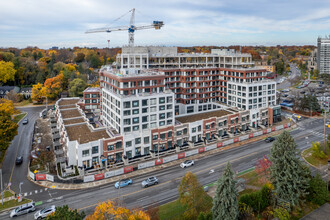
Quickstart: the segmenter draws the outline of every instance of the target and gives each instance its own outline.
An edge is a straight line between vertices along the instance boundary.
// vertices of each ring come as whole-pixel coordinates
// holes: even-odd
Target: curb
[[[6,212],[14,209],[22,205],[23,205],[22,203],[21,205],[15,206],[5,209],[1,210],[0,213]],[[25,198],[26,199],[31,201],[26,202],[28,203],[31,202],[33,202],[33,200]],[[25,204],[26,204],[25,202],[24,205]]]
[[[113,178],[105,179],[98,181],[90,182],[92,186],[79,186],[82,184],[73,184],[75,187],[71,187],[68,183],[59,183],[62,185],[67,185],[66,188],[56,187],[54,188],[50,186],[55,183],[47,181],[42,181],[42,183],[39,181],[35,181],[31,179],[28,174],[28,180],[42,187],[53,189],[62,190],[73,190],[86,189],[95,187],[115,182],[121,179],[125,178],[129,178],[137,176],[141,176],[141,174],[147,174],[156,170],[164,168],[164,165],[157,166],[148,168],[141,170],[141,173],[133,172],[128,173],[120,176],[117,176]],[[209,151],[204,154],[199,154],[187,157],[168,163],[166,163],[170,165],[165,167],[172,167],[175,165],[179,164],[183,161],[187,160],[187,158],[194,159],[198,159],[207,157],[211,155],[211,156],[215,154],[220,154],[224,151],[238,147],[258,141],[262,140],[266,137],[273,135],[277,135],[281,132],[291,130],[297,126],[295,124],[285,129],[283,129],[270,133],[255,137],[250,139],[244,140],[246,142],[240,142],[234,143],[224,147],[214,149]]]
[[[308,148],[306,149],[301,152],[301,156],[304,161],[310,166],[311,166],[317,169],[318,171],[319,169],[319,167],[317,167],[314,165],[313,165],[307,161],[303,155],[303,151],[304,152],[309,149],[311,148]]]
[[[27,118],[28,112],[22,112],[21,114],[27,113],[26,114],[20,121],[17,122],[18,125],[26,116]]]

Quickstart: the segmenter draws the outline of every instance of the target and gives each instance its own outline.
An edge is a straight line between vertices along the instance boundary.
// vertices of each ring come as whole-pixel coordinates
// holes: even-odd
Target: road
[[[113,183],[97,187],[82,190],[70,191],[62,190],[64,191],[49,189],[40,193],[29,195],[27,197],[36,201],[42,201],[42,205],[38,206],[37,210],[48,205],[52,205],[61,206],[66,204],[71,208],[75,208],[88,214],[92,213],[96,205],[100,202],[108,200],[118,200],[121,204],[131,208],[145,208],[151,205],[160,205],[178,198],[178,186],[182,177],[187,171],[191,171],[195,173],[200,181],[203,185],[214,182],[220,177],[223,169],[227,162],[230,161],[235,172],[241,171],[251,167],[255,166],[257,161],[267,155],[272,144],[261,141],[256,142],[222,152],[218,154],[195,160],[195,165],[189,168],[183,169],[178,166],[166,168],[146,175],[133,178],[133,185],[123,188],[119,190],[114,188]],[[309,147],[312,141],[323,141],[323,134],[322,119],[304,119],[299,122],[299,127],[290,133],[294,137],[299,149],[302,150]],[[155,175],[159,180],[160,184],[145,189],[141,187],[141,181],[147,177]],[[9,213],[0,213],[0,219],[8,219]],[[19,219],[32,219],[32,213],[18,218]],[[212,168],[214,173],[209,173]],[[329,134],[330,129],[326,130]]]
[[[39,117],[39,112],[45,107],[31,107],[29,108],[20,108],[21,112],[26,112],[29,114],[25,117],[29,119],[29,123],[27,125],[23,125],[21,120],[19,124],[18,133],[15,137],[8,149],[2,166],[3,180],[4,186],[8,185],[8,183],[11,183],[10,189],[19,194],[19,185],[22,181],[22,190],[36,190],[42,188],[27,180],[28,159],[30,154],[32,137],[33,133],[33,128],[35,120]],[[17,156],[23,156],[23,164],[16,166],[15,164],[15,160]]]
[[[289,81],[290,80],[296,77],[297,76],[301,76],[301,73],[297,66],[291,63],[288,65],[290,65],[290,69],[291,73],[289,75],[287,80],[283,81],[283,83],[277,85],[277,89],[286,89],[290,88],[291,84]]]

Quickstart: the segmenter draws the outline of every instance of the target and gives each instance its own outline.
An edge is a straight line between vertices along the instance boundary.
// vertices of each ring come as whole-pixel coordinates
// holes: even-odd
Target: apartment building
[[[318,51],[317,53],[317,48],[312,51],[311,52],[311,53],[308,60],[308,66],[307,66],[309,71],[314,70],[318,69],[317,68],[317,57]]]
[[[82,109],[85,110],[90,111],[94,111],[101,108],[101,101],[100,97],[101,89],[98,87],[87,87],[83,92],[83,98],[82,102],[79,103]]]
[[[129,68],[140,69],[150,69],[173,68],[187,68],[210,67],[237,68],[238,67],[249,67],[254,65],[251,54],[243,53],[238,52],[232,49],[212,49],[210,54],[206,53],[178,53],[178,47],[157,47],[151,46],[149,47],[133,47],[135,48],[125,47],[122,48],[122,53],[117,55],[116,60],[118,69],[125,69]]]
[[[319,37],[317,40],[317,68],[320,72],[320,74],[330,74],[330,36],[323,38]]]
[[[256,65],[255,68],[266,69],[267,72],[275,72],[276,71],[276,67],[273,65]]]

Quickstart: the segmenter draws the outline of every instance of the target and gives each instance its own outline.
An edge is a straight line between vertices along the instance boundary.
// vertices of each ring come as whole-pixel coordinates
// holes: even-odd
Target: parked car
[[[115,183],[115,187],[116,189],[124,187],[132,184],[133,183],[132,179],[125,179],[121,180],[119,183],[119,181]]]
[[[273,137],[267,137],[265,140],[266,143],[269,143],[275,140],[275,138]]]
[[[142,187],[143,187],[145,188],[153,185],[157,185],[158,183],[158,179],[155,177],[149,177],[149,178],[143,181],[142,183]]]
[[[297,114],[293,114],[292,117],[293,119],[297,120],[301,120],[301,116]]]
[[[17,158],[16,156],[16,162],[15,160],[16,165],[18,165],[22,164],[23,160],[23,157],[22,156],[18,156]]]
[[[26,119],[28,118],[24,119],[22,123],[23,125],[28,124],[28,119]]]
[[[56,208],[55,205],[52,205],[52,206],[44,208],[44,209],[37,211],[34,215],[34,219],[41,220],[39,219],[47,218],[48,216],[54,212],[55,212]]]
[[[180,164],[180,165],[181,168],[185,168],[191,166],[195,165],[194,164],[194,161],[192,160],[187,160],[183,162]]]
[[[34,212],[36,208],[35,209],[35,205],[32,201],[31,203],[24,204],[18,207],[11,211],[10,216],[11,218],[19,216],[25,214],[29,213]]]

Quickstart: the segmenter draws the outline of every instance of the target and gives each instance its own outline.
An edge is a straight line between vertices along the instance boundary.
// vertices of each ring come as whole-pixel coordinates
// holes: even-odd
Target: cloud
[[[297,43],[301,44],[316,43],[316,36],[327,34],[330,29],[330,2],[321,0],[308,1],[304,0],[278,0],[274,1],[268,0],[207,0],[203,1],[197,0],[170,0],[164,1],[142,0],[130,0],[126,1],[102,0],[12,0],[10,1],[2,1],[0,9],[0,47],[24,47],[28,45],[33,45],[45,48],[55,45],[68,47],[79,46],[90,46],[107,47],[107,39],[111,40],[111,46],[120,46],[127,43],[127,33],[121,32],[90,34],[83,34],[87,29],[104,27],[109,25],[113,26],[128,25],[130,17],[128,12],[131,8],[136,7],[136,24],[149,24],[154,20],[163,20],[165,24],[164,28],[160,30],[142,30],[135,32],[136,44],[145,45],[216,45],[239,44],[293,44]],[[126,13],[120,20],[116,19]]]

